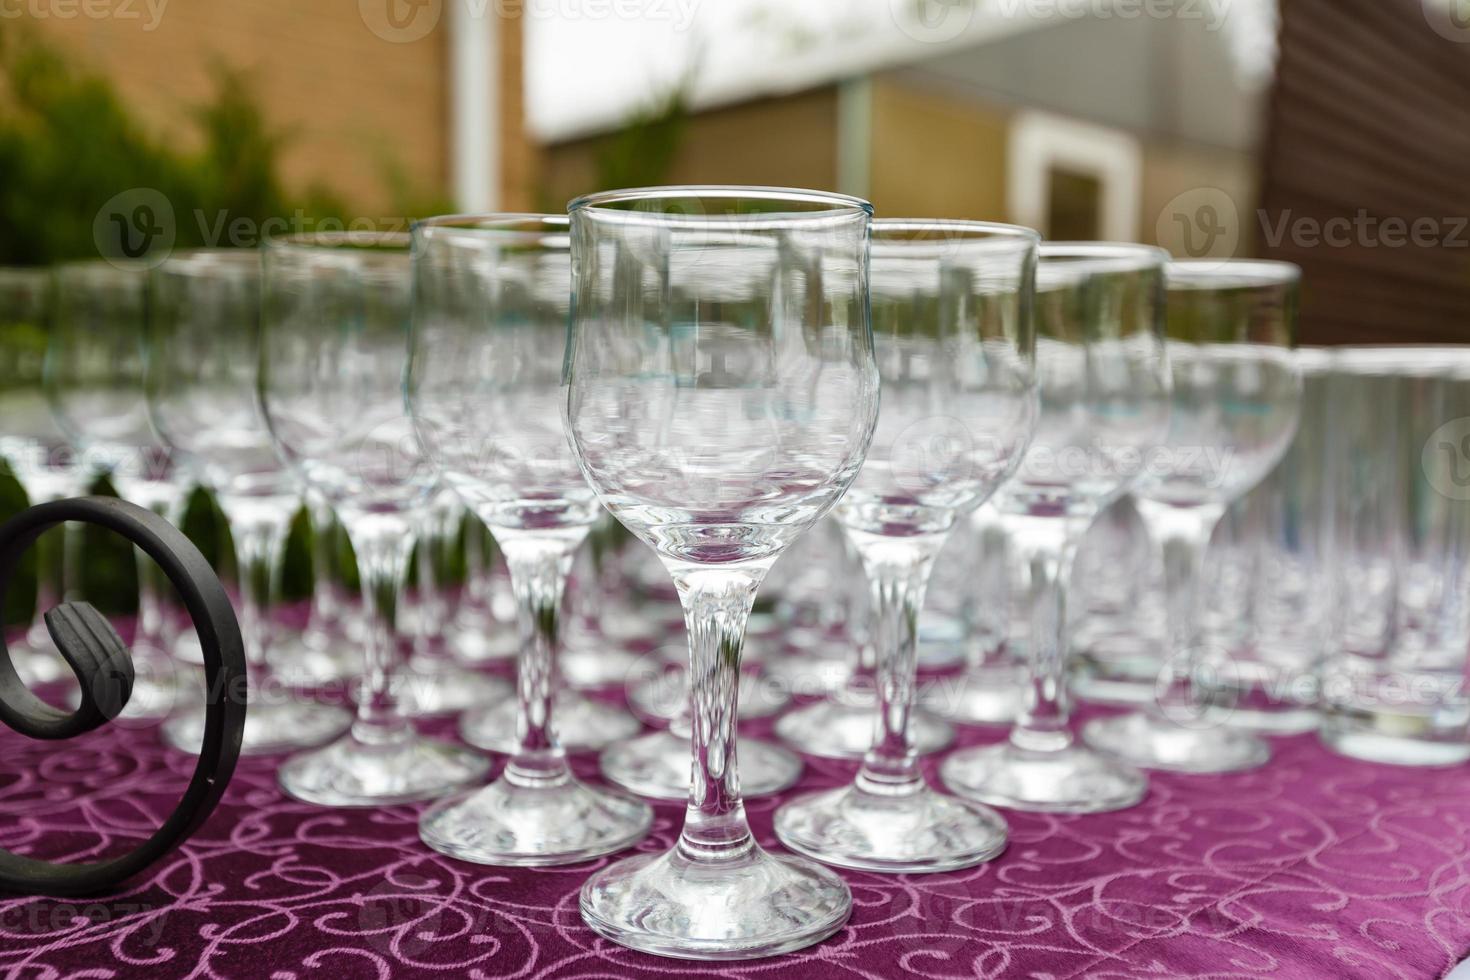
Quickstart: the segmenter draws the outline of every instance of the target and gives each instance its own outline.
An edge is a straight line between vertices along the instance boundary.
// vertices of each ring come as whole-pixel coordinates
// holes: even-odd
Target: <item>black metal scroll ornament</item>
[[[42,532],[67,521],[95,524],[118,533],[143,550],[163,569],[185,604],[201,643],[207,676],[207,713],[203,743],[195,772],[175,810],[144,843],[123,856],[90,863],[56,864],[0,851],[0,891],[67,897],[106,892],[143,870],[188,838],[213,811],[230,781],[240,753],[246,714],[246,679],[242,635],[227,595],[205,558],[179,530],[146,509],[112,498],[86,497],[33,506],[0,527],[0,597],[4,596],[22,555]],[[0,635],[0,723],[35,739],[65,739],[94,730],[118,716],[130,698],[135,674],[129,652],[107,619],[87,602],[64,603],[44,613],[51,636],[81,684],[80,707],[68,713],[38,699],[21,681]]]

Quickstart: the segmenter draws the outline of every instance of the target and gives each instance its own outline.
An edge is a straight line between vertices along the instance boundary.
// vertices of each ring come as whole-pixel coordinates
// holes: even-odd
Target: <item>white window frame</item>
[[[1096,178],[1100,189],[1100,236],[1106,240],[1131,242],[1139,240],[1139,217],[1142,195],[1142,151],[1139,142],[1125,131],[1044,112],[1026,111],[1018,114],[1011,125],[1008,150],[1007,204],[1012,221],[1044,230],[1047,223],[1053,169],[1062,169]]]

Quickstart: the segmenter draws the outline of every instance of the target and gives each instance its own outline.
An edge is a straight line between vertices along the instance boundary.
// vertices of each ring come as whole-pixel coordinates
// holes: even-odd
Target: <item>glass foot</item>
[[[328,685],[359,676],[363,671],[364,653],[361,645],[349,641],[344,637],[334,637],[307,632],[273,640],[270,655],[272,675],[286,686],[296,688],[310,688]]]
[[[872,745],[877,708],[875,704],[854,704],[831,700],[824,700],[798,708],[781,717],[775,724],[775,733],[787,744],[801,752],[826,758],[860,759]],[[914,711],[910,718],[910,731],[916,751],[921,755],[936,752],[948,747],[955,739],[954,728],[947,723],[923,711]],[[744,773],[742,756],[742,779]]]
[[[429,799],[482,781],[491,766],[487,757],[459,746],[413,735],[384,744],[365,743],[350,735],[324,747],[292,756],[281,767],[277,779],[284,793],[303,802],[330,807],[356,807],[397,804]]]
[[[341,708],[304,701],[290,701],[276,704],[249,703],[244,731],[242,755],[267,755],[323,745],[343,734],[351,724],[352,716]],[[197,754],[202,744],[206,711],[201,705],[169,718],[162,727],[163,737],[167,744],[180,751]]]
[[[487,617],[482,622],[478,617],[472,621],[452,624],[448,644],[452,654],[467,665],[474,666],[513,659],[520,652],[520,640],[513,624],[501,624]]]
[[[1270,751],[1265,741],[1251,733],[1219,725],[1207,728],[1185,728],[1141,712],[1094,720],[1083,727],[1083,737],[1089,745],[1141,767],[1201,774],[1237,771],[1261,766],[1269,759]]]
[[[572,752],[599,750],[614,742],[634,736],[643,729],[637,718],[619,707],[591,699],[570,691],[561,691],[555,696],[553,714],[555,730],[562,748]],[[465,741],[478,748],[510,755],[516,750],[517,707],[514,697],[496,704],[467,712],[460,722],[460,732]]]
[[[398,672],[393,679],[393,686],[403,712],[410,717],[428,717],[455,714],[471,709],[497,704],[508,699],[513,691],[513,685],[504,678],[490,676],[452,663],[437,661],[417,668],[411,661],[407,669]]]
[[[646,717],[666,721],[684,712],[688,704],[689,690],[685,669],[671,669],[659,672],[656,676],[634,684],[628,692],[628,701],[633,710]],[[790,694],[768,678],[756,673],[741,672],[739,676],[739,719],[750,720],[770,717],[790,703]]]
[[[172,655],[183,663],[201,665],[205,662],[197,634],[191,629],[185,629],[180,631],[173,644]]]
[[[621,687],[633,671],[643,662],[644,658],[625,649],[612,645],[595,648],[582,648],[564,651],[560,656],[558,664],[561,675],[571,686],[581,689],[591,689]]]
[[[68,664],[55,650],[35,650],[19,643],[9,646],[10,657],[22,682],[30,686],[36,686],[54,683],[74,676]]]
[[[1148,783],[1146,775],[1132,766],[1081,746],[1071,745],[1052,751],[1024,749],[1008,742],[956,752],[945,759],[940,768],[941,781],[956,794],[995,805],[1031,812],[1093,813],[1117,810],[1137,805],[1147,793]]]
[[[430,848],[452,857],[479,864],[498,866],[538,866],[571,864],[620,850],[641,840],[651,827],[652,811],[646,803],[583,784],[568,776],[561,782],[517,785],[502,777],[488,786],[435,803],[421,816],[420,837]]]
[[[1007,725],[1014,721],[1026,680],[1026,670],[1018,665],[1000,665],[970,670],[955,676],[933,678],[922,685],[918,700],[928,710],[943,718],[963,724],[982,725]]]
[[[580,904],[583,920],[598,934],[624,946],[662,956],[690,959],[731,960],[771,956],[804,948],[830,937],[844,925],[851,911],[851,895],[845,883],[832,871],[798,857],[770,855],[754,845],[734,858],[695,863],[678,850],[627,858],[597,873],[582,887]]]
[[[602,774],[609,781],[640,796],[666,800],[685,800],[688,795],[691,777],[690,738],[665,731],[657,731],[607,747],[598,759]],[[748,799],[775,794],[795,784],[804,769],[801,759],[792,752],[763,740],[741,738],[738,749],[741,796]]]
[[[847,655],[829,656],[802,654],[793,654],[772,658],[764,664],[762,671],[772,684],[794,697],[824,695],[838,691],[850,680],[853,670]]]
[[[169,716],[181,708],[193,708],[203,705],[206,694],[203,673],[199,668],[182,665],[161,654],[138,656],[133,657],[135,673],[134,687],[128,703],[119,717],[119,721],[155,721]]]
[[[783,845],[832,865],[876,872],[940,872],[973,866],[995,858],[1006,846],[1008,833],[1005,821],[996,812],[979,803],[942,794],[925,785],[916,792],[901,796],[877,795],[852,786],[805,795],[781,806],[775,814],[775,832]]]

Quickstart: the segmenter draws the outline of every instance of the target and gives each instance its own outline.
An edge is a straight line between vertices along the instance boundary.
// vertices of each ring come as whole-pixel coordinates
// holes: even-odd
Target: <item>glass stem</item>
[[[337,539],[335,532],[335,515],[329,503],[316,493],[307,494],[307,505],[312,531],[311,559],[313,576],[312,601],[307,629],[315,631],[327,630],[340,619],[342,599],[341,591],[335,578],[335,555]]]
[[[769,562],[713,568],[669,562],[669,567],[683,607],[690,648],[690,686],[692,770],[685,822],[676,850],[688,860],[705,863],[735,859],[748,854],[755,844],[748,825],[740,793],[736,748],[740,663],[745,631],[758,587],[769,568]]]
[[[244,520],[231,517],[230,522],[235,537],[241,609],[241,626],[253,689],[261,682],[257,672],[263,669],[267,661],[271,631],[269,617],[281,574],[282,557],[289,529],[289,514],[275,519]]]
[[[174,637],[166,596],[171,587],[163,570],[140,549],[134,548],[139,593],[137,623],[133,647],[135,654],[160,656],[168,653]],[[155,512],[175,526],[181,525],[188,500],[184,493],[176,493],[173,498],[154,507]]]
[[[351,731],[353,739],[368,744],[388,744],[409,737],[413,729],[402,712],[393,685],[401,664],[396,626],[397,603],[402,592],[414,543],[413,529],[407,520],[383,515],[373,515],[348,526],[347,531],[357,556],[364,614],[369,631],[364,668],[356,698],[356,715]]]
[[[575,551],[587,534],[586,527],[533,532],[498,530],[496,539],[506,559],[516,597],[521,644],[518,662],[517,748],[502,776],[513,785],[531,787],[561,784],[571,777],[564,753],[554,731],[553,711],[563,598]]]
[[[846,590],[846,614],[848,621],[848,638],[852,645],[849,657],[851,672],[844,686],[834,693],[834,700],[846,706],[869,709],[873,706],[877,681],[877,662],[872,625],[871,600],[861,589],[867,587],[868,580],[866,572],[862,571],[862,560],[851,538],[844,529],[841,538],[845,556],[844,567],[861,575],[861,587]]]
[[[1157,690],[1153,711],[1169,717],[1176,710],[1190,715],[1196,712],[1198,701],[1193,681],[1203,656],[1200,580],[1204,554],[1214,528],[1224,514],[1224,506],[1177,507],[1139,499],[1138,510],[1145,523],[1163,571],[1165,613],[1167,629],[1166,671],[1168,680]]]
[[[856,778],[859,791],[888,796],[912,795],[925,789],[909,727],[916,685],[918,633],[918,619],[929,577],[947,533],[931,533],[898,539],[856,531],[849,531],[862,557],[871,590],[873,623],[872,644],[875,652],[878,711],[874,739]]]
[[[1069,644],[1066,607],[1068,582],[1076,550],[1075,537],[1066,518],[1007,514],[1006,520],[1023,578],[1015,584],[1021,591],[1027,613],[1028,681],[1023,705],[1009,736],[1010,742],[1018,748],[1038,752],[1061,751],[1074,741],[1068,726],[1071,706],[1066,684],[1066,667]]]

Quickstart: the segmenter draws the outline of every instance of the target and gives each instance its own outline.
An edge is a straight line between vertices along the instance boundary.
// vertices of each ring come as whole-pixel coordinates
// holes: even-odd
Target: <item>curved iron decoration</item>
[[[66,897],[107,891],[143,870],[188,838],[215,808],[230,781],[240,753],[246,714],[246,675],[242,636],[232,605],[212,568],[183,533],[150,511],[114,498],[90,497],[57,501],[32,507],[0,526],[0,598],[4,595],[23,554],[41,533],[66,521],[96,524],[118,533],[145,552],[164,570],[186,606],[204,651],[207,711],[203,744],[196,769],[176,809],[146,841],[124,856],[89,863],[57,864],[0,851],[0,891]],[[47,628],[81,685],[81,704],[71,713],[42,702],[22,683],[0,635],[0,724],[35,739],[63,739],[89,732],[118,717],[131,695],[134,671],[129,652],[107,619],[87,602],[62,603],[44,614]]]

